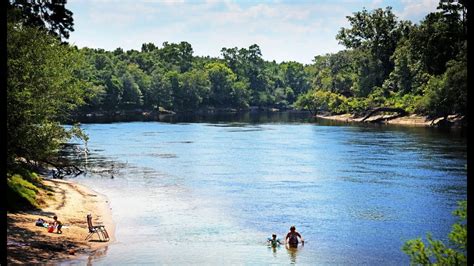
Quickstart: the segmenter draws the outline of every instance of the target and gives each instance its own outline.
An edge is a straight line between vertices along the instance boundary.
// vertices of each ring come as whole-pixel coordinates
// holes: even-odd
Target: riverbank
[[[97,250],[106,246],[114,241],[115,226],[112,220],[112,214],[106,197],[86,187],[70,181],[55,179],[44,179],[43,183],[51,189],[40,192],[41,209],[14,213],[7,213],[7,263],[21,264],[26,263],[30,264],[34,263],[54,263],[76,259],[83,255],[93,254]],[[93,224],[102,223],[106,228],[111,240],[107,242],[100,242],[96,233],[88,241],[84,240],[88,234],[88,227],[86,217],[89,212],[93,215]],[[37,219],[42,218],[47,222],[52,222],[55,214],[63,224],[62,234],[48,233],[47,228],[34,225]]]
[[[440,118],[432,119],[426,116],[422,116],[414,114],[385,120],[383,115],[374,115],[362,122],[363,117],[357,117],[351,114],[342,114],[340,115],[317,115],[316,117],[318,118],[330,120],[346,122],[369,123],[377,120],[378,123],[395,125],[413,126],[422,127],[434,127],[440,125],[444,119]],[[447,123],[448,123],[453,127],[462,127],[464,122],[464,117],[456,115],[452,115],[448,117]]]

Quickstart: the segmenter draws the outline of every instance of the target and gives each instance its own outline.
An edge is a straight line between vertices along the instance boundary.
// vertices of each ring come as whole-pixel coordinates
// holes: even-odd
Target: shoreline
[[[39,210],[22,211],[13,213],[7,213],[7,264],[41,263],[39,264],[60,263],[75,260],[92,255],[97,251],[107,246],[115,241],[115,225],[112,219],[112,214],[107,197],[89,188],[72,181],[68,181],[60,179],[42,179],[43,184],[51,188],[39,194],[42,204]],[[96,233],[90,239],[84,240],[89,233],[86,216],[89,212],[93,215],[93,225],[100,224],[104,225],[110,237],[108,242],[100,242]],[[48,233],[47,228],[35,225],[36,219],[41,218],[50,223],[56,214],[63,225],[62,234]]]
[[[400,117],[376,122],[378,124],[399,125],[403,126],[424,127],[435,127],[440,126],[442,122],[442,118],[431,119],[426,116],[422,116],[414,114]],[[317,118],[336,121],[351,123],[372,123],[376,120],[385,118],[381,115],[375,115],[371,117],[365,121],[361,121],[364,117],[355,117],[351,114],[342,114],[340,115],[316,115]],[[451,127],[462,127],[463,118],[455,115],[449,115],[448,118],[448,123],[451,123]]]

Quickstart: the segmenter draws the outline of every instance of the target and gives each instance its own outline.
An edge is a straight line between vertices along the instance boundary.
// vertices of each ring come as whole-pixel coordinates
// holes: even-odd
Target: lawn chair
[[[90,214],[87,215],[87,220],[89,232],[89,235],[87,236],[85,240],[89,239],[94,233],[97,233],[98,236],[101,241],[109,241],[109,236],[104,226],[102,225],[98,225],[94,226],[92,223],[92,215]]]

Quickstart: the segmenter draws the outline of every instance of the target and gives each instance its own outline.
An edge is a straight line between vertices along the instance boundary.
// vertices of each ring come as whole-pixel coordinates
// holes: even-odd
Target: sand
[[[443,118],[431,119],[427,118],[429,117],[412,114],[412,115],[400,117],[383,121],[381,123],[387,124],[398,125],[412,126],[427,127],[432,127],[438,124]],[[350,114],[344,114],[340,115],[318,115],[317,117],[319,118],[337,121],[348,122],[361,122],[363,117],[355,117]],[[448,116],[448,121],[455,123],[459,123],[464,117],[453,115]],[[384,116],[380,115],[375,115],[366,120],[366,122],[370,122],[376,119],[383,118]],[[390,116],[385,116],[386,118]]]
[[[42,200],[41,210],[12,213],[7,213],[7,260],[9,264],[24,263],[30,264],[35,263],[47,264],[77,259],[81,256],[94,254],[115,240],[114,235],[115,228],[107,198],[86,187],[70,181],[55,179],[45,179],[44,184],[51,187],[51,191],[39,194]],[[88,213],[92,214],[94,225],[99,224],[104,225],[110,237],[108,242],[100,241],[98,235],[94,234],[90,239],[85,240],[88,234],[88,227],[86,217]],[[56,230],[52,233],[48,233],[47,228],[34,225],[37,219],[42,218],[47,222],[52,222],[54,214],[58,216],[58,220],[63,223],[62,234],[57,234]]]

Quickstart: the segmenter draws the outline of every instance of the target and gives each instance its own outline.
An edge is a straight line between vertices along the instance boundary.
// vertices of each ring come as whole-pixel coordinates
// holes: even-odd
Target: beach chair
[[[92,223],[92,216],[93,215],[89,214],[87,216],[87,221],[88,225],[89,233],[85,240],[89,239],[92,235],[96,233],[101,241],[109,241],[109,236],[105,228],[105,226],[101,225],[95,225],[95,227]]]

